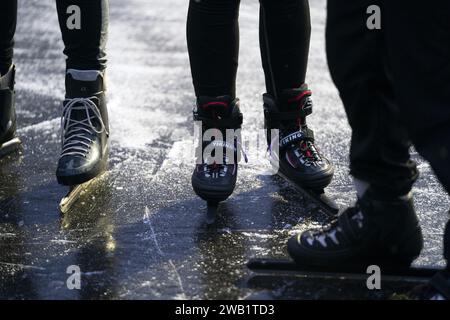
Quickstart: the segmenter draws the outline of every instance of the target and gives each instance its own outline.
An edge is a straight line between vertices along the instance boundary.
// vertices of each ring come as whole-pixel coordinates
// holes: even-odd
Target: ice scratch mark
[[[0,262],[0,265],[3,265],[13,267],[17,267],[23,269],[32,269],[37,270],[44,271],[47,269],[40,267],[33,266],[29,265],[19,264],[14,263]]]
[[[15,237],[16,235],[17,234],[11,233],[0,233],[0,237]]]
[[[62,240],[64,239],[59,240],[55,239],[56,240],[50,240],[50,242],[55,243],[62,244],[66,244],[77,243],[76,241],[68,240]]]
[[[165,257],[165,255],[161,248],[152,224],[150,216],[151,216],[150,211],[146,205],[143,219],[143,223],[147,225],[149,227],[150,231],[151,232],[150,237],[153,241],[156,248],[158,252],[161,257]],[[182,280],[180,275],[175,265],[172,260],[169,257],[168,261],[169,265],[170,265],[175,276],[181,291],[181,295],[179,296],[180,300],[187,300]]]
[[[145,210],[145,211],[143,219],[144,224],[148,225],[150,229],[151,233],[151,235],[150,236],[153,241],[158,252],[162,257],[164,257],[164,253],[162,251],[156,236],[153,226],[151,222],[150,215],[150,211],[146,205]]]

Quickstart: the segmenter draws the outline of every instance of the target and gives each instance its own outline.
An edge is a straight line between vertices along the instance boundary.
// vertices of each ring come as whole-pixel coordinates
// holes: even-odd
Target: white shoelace
[[[80,98],[68,99],[63,108],[63,114],[61,120],[61,128],[62,150],[60,158],[70,155],[85,157],[91,145],[92,141],[90,137],[93,133],[99,134],[105,131],[107,131],[101,115],[100,111],[94,102],[91,100],[96,97],[89,97],[87,98]],[[86,118],[82,120],[78,120],[72,119],[72,111],[79,111],[83,109],[86,113]],[[99,131],[92,122],[92,118],[99,121],[101,129]],[[93,115],[92,117],[90,111],[92,111]]]

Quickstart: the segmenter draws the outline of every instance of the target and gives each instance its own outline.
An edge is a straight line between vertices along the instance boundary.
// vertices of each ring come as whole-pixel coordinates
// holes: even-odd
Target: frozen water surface
[[[267,174],[268,163],[249,154],[250,162],[242,166],[236,192],[220,209],[217,224],[208,227],[205,222],[205,204],[194,195],[190,185],[191,163],[184,153],[192,148],[193,132],[191,113],[194,99],[185,41],[185,21],[188,0],[111,0],[111,21],[109,49],[109,104],[112,136],[109,174],[97,183],[69,214],[62,216],[56,207],[67,190],[56,183],[54,174],[58,157],[60,103],[63,97],[64,61],[54,2],[21,0],[16,41],[18,132],[25,144],[22,155],[1,160],[0,172],[0,298],[134,299],[297,298],[385,298],[394,292],[403,292],[411,287],[406,283],[393,283],[376,293],[365,290],[360,282],[312,279],[258,282],[247,281],[249,276],[244,263],[251,257],[285,257],[285,241],[292,234],[313,225],[319,225],[328,218],[287,184]],[[354,198],[347,167],[350,132],[341,103],[328,73],[324,50],[325,0],[313,0],[312,5],[313,31],[308,80],[314,92],[315,112],[310,121],[322,149],[336,164],[336,178],[328,190],[341,205],[350,204]],[[263,126],[261,96],[264,86],[258,43],[258,2],[254,0],[242,2],[241,23],[241,50],[238,90],[245,118],[244,133],[250,134]],[[417,209],[424,229],[426,244],[422,255],[416,263],[428,266],[442,266],[442,233],[450,202],[427,165],[419,159],[422,175],[415,188]],[[79,266],[82,273],[81,290],[68,290],[66,268],[71,265]]]

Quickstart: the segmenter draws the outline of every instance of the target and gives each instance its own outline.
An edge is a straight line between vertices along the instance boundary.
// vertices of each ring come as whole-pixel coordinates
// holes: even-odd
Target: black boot
[[[11,66],[6,74],[0,76],[0,147],[5,143],[11,140],[15,137],[16,125],[15,98],[14,86],[15,82],[15,66],[11,64]]]
[[[197,147],[197,162],[192,177],[192,185],[195,192],[199,197],[208,202],[217,203],[226,200],[233,192],[236,184],[238,168],[238,163],[240,156],[239,136],[227,136],[227,129],[240,130],[243,118],[239,108],[239,103],[238,99],[233,99],[228,96],[221,97],[200,97],[197,102],[197,108],[194,112],[194,120],[202,122],[202,136]],[[203,154],[206,148],[212,148],[216,147],[223,151],[223,157],[217,161],[212,161],[210,157],[205,157]],[[211,141],[203,141],[203,134],[210,129],[216,130],[222,134],[222,139],[215,139]],[[209,152],[214,156],[214,152]]]
[[[349,208],[327,227],[316,230],[309,230],[291,238],[288,243],[288,252],[297,263],[303,265],[320,266],[338,269],[342,267],[351,266],[387,265],[391,266],[408,267],[413,260],[419,255],[423,245],[422,233],[413,205],[412,197],[408,194],[407,199],[385,199],[378,197],[369,189],[354,207]]]
[[[316,149],[313,131],[309,129],[306,123],[306,117],[312,113],[312,107],[311,92],[305,84],[302,87],[290,90],[285,90],[277,100],[269,94],[263,95],[264,103],[265,125],[267,132],[267,138],[272,157],[272,163],[276,162],[280,173],[295,183],[305,188],[320,191],[324,189],[331,182],[334,172],[333,165]],[[279,135],[272,137],[271,133],[271,129],[279,129]],[[274,147],[277,143],[279,147],[279,153],[275,152]]]
[[[105,171],[107,167],[109,130],[103,74],[100,72],[69,70],[66,76],[66,98],[63,104],[62,127],[62,149],[56,174],[59,183],[65,185],[77,185],[88,181]]]

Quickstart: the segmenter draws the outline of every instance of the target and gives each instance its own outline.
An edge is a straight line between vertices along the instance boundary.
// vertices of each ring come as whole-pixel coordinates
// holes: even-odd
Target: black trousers
[[[190,0],[187,25],[187,37],[193,82],[197,96],[212,96],[229,95],[235,98],[236,92],[236,76],[238,65],[239,39],[239,26],[238,21],[240,0]],[[266,80],[267,92],[276,97],[282,90],[298,87],[304,83],[308,59],[310,35],[311,31],[308,0],[260,0],[260,46]]]
[[[352,130],[352,137],[350,161],[351,173],[357,178],[367,181],[381,192],[397,195],[405,194],[410,190],[416,175],[416,169],[409,159],[409,140],[413,143],[418,152],[430,163],[437,176],[448,192],[450,192],[450,0],[436,0],[425,4],[421,1],[407,0],[328,0],[327,51],[331,74],[340,92]],[[381,30],[371,31],[366,26],[367,8],[374,3],[381,8],[382,24]],[[450,221],[444,235],[444,254],[450,271]]]
[[[108,0],[56,0],[56,3],[60,26],[65,46],[64,52],[67,57],[67,68],[80,69],[87,69],[102,70],[106,68],[106,57],[105,48],[107,39],[108,25]],[[1,0],[0,5],[0,72],[4,72],[11,64],[13,59],[14,35],[16,27],[17,13],[17,0]],[[80,22],[79,26],[73,27],[74,21],[69,19],[76,13],[73,8],[74,5],[78,6],[80,15]]]
[[[429,161],[436,174],[446,189],[450,192],[450,2],[446,0],[437,0],[425,5],[422,1],[406,0],[328,0],[327,51],[331,75],[340,92],[352,130],[352,138],[350,160],[351,172],[354,177],[367,181],[382,192],[397,195],[406,194],[411,188],[417,174],[415,164],[410,161],[409,148],[411,141],[420,154]],[[366,24],[368,7],[375,4],[381,8],[381,30],[369,30]]]

